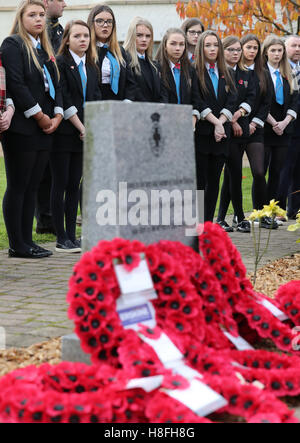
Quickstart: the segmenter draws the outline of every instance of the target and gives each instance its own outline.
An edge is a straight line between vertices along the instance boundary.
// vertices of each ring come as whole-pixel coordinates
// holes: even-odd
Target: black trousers
[[[52,152],[50,155],[50,163],[52,175],[51,207],[54,226],[57,234],[57,239],[58,243],[62,243],[68,240],[74,241],[76,238],[76,222],[79,199],[80,199],[80,184],[82,176],[83,160],[83,156],[82,152]]]
[[[20,135],[20,150],[11,150],[9,145],[4,141],[3,146],[7,183],[7,188],[3,200],[3,214],[9,240],[10,248],[14,249],[20,252],[25,252],[34,245],[32,238],[32,232],[37,190],[43,175],[43,173],[49,157],[47,151],[25,152],[21,151],[22,143],[22,138]]]
[[[287,201],[288,199],[288,215],[293,216],[297,213],[300,207],[300,193],[296,192],[300,190],[300,138],[292,138],[291,142],[288,149],[286,161],[284,166],[281,172],[279,188],[278,194],[279,194],[280,207],[286,210]]]
[[[219,184],[221,175],[226,159],[225,155],[217,155],[197,153],[196,157],[197,161],[197,190],[204,190],[204,221],[209,221],[213,222],[219,191]]]
[[[265,153],[267,161],[265,163],[265,173],[267,173],[267,168],[269,171],[269,176],[267,186],[267,195],[268,201],[274,199],[279,201],[280,199],[279,191],[280,179],[282,169],[285,164],[288,152],[287,146],[265,146]]]
[[[50,201],[52,182],[52,178],[51,173],[50,164],[51,163],[47,162],[43,176],[37,192],[37,196],[36,207],[35,215],[37,220],[37,227],[42,228],[49,229],[53,229],[52,218],[50,206]]]

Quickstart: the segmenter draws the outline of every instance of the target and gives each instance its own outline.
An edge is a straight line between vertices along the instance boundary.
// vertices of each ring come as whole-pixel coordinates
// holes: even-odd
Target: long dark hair
[[[72,20],[67,23],[65,27],[61,44],[58,53],[58,55],[69,55],[69,47],[68,45],[72,28],[75,25],[80,25],[86,27],[88,30],[91,38],[91,34],[90,29],[86,22],[85,22],[81,20]],[[95,59],[95,49],[91,44],[91,40],[88,49],[86,53],[86,63],[93,66],[96,66]]]
[[[267,92],[267,84],[266,73],[264,64],[262,56],[261,45],[260,41],[256,35],[254,34],[250,34],[243,36],[240,40],[243,49],[244,46],[251,41],[255,41],[258,45],[258,51],[257,55],[255,59],[255,66],[254,70],[257,75],[259,79],[260,85],[260,89],[262,94],[266,94]],[[242,56],[241,61],[244,65],[244,56],[242,52]]]
[[[157,53],[156,58],[160,65],[161,69],[161,76],[163,81],[169,90],[170,86],[168,81],[167,74],[170,68],[169,62],[169,58],[166,49],[166,45],[170,37],[174,34],[178,34],[183,36],[185,40],[185,49],[183,54],[180,60],[181,66],[181,70],[186,79],[188,85],[191,86],[190,67],[190,63],[188,57],[186,36],[182,30],[178,28],[169,28],[166,32],[162,40]]]
[[[219,73],[224,76],[227,86],[229,86],[231,90],[235,91],[235,86],[232,78],[228,69],[226,65],[223,46],[222,42],[218,34],[214,31],[208,30],[203,33],[200,37],[197,44],[195,52],[195,63],[201,89],[204,93],[208,93],[208,89],[206,85],[205,76],[206,69],[205,60],[204,49],[205,39],[209,36],[213,36],[217,38],[219,48],[217,60]]]

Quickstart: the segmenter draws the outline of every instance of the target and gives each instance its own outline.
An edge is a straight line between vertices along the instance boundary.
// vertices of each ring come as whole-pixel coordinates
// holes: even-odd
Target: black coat
[[[199,110],[200,102],[200,93],[197,75],[195,69],[191,66],[189,66],[190,82],[188,82],[182,69],[180,75],[180,100],[181,104],[186,105],[192,105],[194,110]],[[171,68],[168,68],[167,73],[167,84],[162,77],[161,80],[161,95],[160,102],[165,103],[178,104],[178,99],[175,81],[174,77],[172,73]]]
[[[50,40],[55,54],[57,54],[61,44],[63,36],[64,30],[64,28],[59,24],[58,19],[54,19],[47,22],[47,29]]]
[[[77,110],[77,114],[82,123],[84,120],[84,98],[80,74],[77,65],[70,53],[67,55],[60,55],[57,59],[61,77],[61,82],[63,97],[63,107],[65,111],[74,106]],[[96,101],[101,100],[101,94],[99,86],[99,72],[96,66],[93,66],[86,64],[87,78],[86,101]],[[79,135],[79,133],[75,126],[67,120],[64,120],[59,127],[57,132],[58,134],[73,135]]]
[[[160,74],[158,66],[155,64],[156,68],[151,64],[146,56],[145,60],[139,58],[139,63],[141,70],[141,74],[137,73],[135,69],[132,69],[133,76],[136,84],[135,93],[135,101],[142,102],[160,102]]]
[[[226,83],[224,76],[219,73],[218,92],[218,97],[216,97],[212,81],[208,72],[205,68],[205,81],[207,89],[207,92],[200,87],[200,107],[199,109],[200,113],[207,109],[210,109],[215,117],[219,118],[223,109],[228,110],[233,115],[236,109],[237,95],[237,91],[228,85]],[[211,154],[218,155],[223,154],[228,155],[229,149],[229,142],[231,134],[231,126],[230,122],[225,122],[224,127],[227,137],[227,138],[222,141],[217,143],[214,136],[214,125],[206,120],[201,120],[197,123],[195,137],[196,145],[196,149],[203,154]]]
[[[237,90],[237,99],[235,112],[242,107],[240,106],[244,103],[249,105],[251,109],[250,114],[254,107],[256,99],[256,91],[255,84],[251,75],[250,71],[246,70],[241,70],[237,65],[237,67],[233,74],[233,77],[235,81],[235,85]],[[238,123],[241,127],[243,131],[242,138],[238,138],[234,137],[234,140],[237,141],[249,137],[249,115],[247,115],[238,119]]]
[[[297,119],[294,123],[294,130],[293,137],[295,137],[300,138],[300,92],[298,95],[298,106],[297,115],[298,113]],[[295,81],[297,84],[299,89],[300,85],[300,75],[297,75],[297,70],[295,73],[295,69],[291,68],[293,69],[293,74],[295,77]]]
[[[118,100],[122,100],[126,99],[134,101],[135,97],[136,85],[133,76],[133,74],[129,66],[129,63],[126,52],[121,46],[121,51],[126,65],[120,65],[120,69],[119,88],[117,96],[112,91],[110,99]],[[100,89],[102,90],[103,85],[102,84],[102,76],[101,74],[103,61],[107,53],[108,49],[103,47],[97,47],[98,55],[98,66],[100,73]]]
[[[26,49],[22,39],[17,35],[13,35],[4,40],[1,47],[3,65],[6,70],[7,89],[10,91],[10,95],[15,105],[15,112],[8,132],[12,132],[30,136],[39,134],[43,134],[41,129],[38,126],[34,118],[26,118],[23,113],[39,105],[43,112],[47,114],[51,119],[54,115],[54,108],[57,107],[63,108],[62,93],[54,63],[48,59],[46,52],[42,49],[37,51],[37,57],[41,67],[45,64],[51,76],[56,93],[55,100],[52,99],[49,94],[45,92],[45,86],[43,73],[35,66],[32,57],[28,62],[28,57]]]
[[[288,110],[293,110],[296,114],[298,110],[298,91],[291,91],[289,83],[287,79],[283,77],[283,83],[284,103],[281,107],[276,101],[276,97],[275,90],[269,69],[268,68],[267,73],[271,87],[269,92],[271,97],[271,104],[270,113],[277,121],[281,121],[285,119]],[[279,138],[281,136],[276,136],[270,124],[266,123],[265,128],[265,139],[275,136]],[[294,125],[292,122],[285,128],[284,135],[292,136],[294,132]]]

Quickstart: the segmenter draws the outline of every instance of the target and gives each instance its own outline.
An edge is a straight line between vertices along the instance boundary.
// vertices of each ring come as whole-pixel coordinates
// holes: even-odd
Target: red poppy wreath
[[[157,328],[141,326],[140,331],[147,338],[158,340],[163,331],[184,355],[184,363],[203,374],[202,380],[226,399],[228,404],[214,416],[215,422],[223,412],[243,417],[247,422],[296,422],[292,411],[276,397],[300,394],[300,360],[293,346],[292,326],[296,324],[300,301],[297,297],[300,288],[297,283],[280,289],[275,303],[287,313],[294,323],[282,323],[261,304],[265,296],[256,294],[246,276],[246,270],[236,249],[227,235],[220,227],[207,222],[199,239],[201,255],[180,243],[165,241],[148,246],[136,241],[117,239],[111,242],[103,241],[83,256],[74,269],[67,298],[69,305],[69,317],[74,320],[76,332],[80,339],[83,350],[90,353],[94,366],[90,368],[84,365],[67,363],[52,367],[44,365],[38,369],[32,367],[12,373],[0,380],[0,421],[119,422],[123,421],[160,422],[208,422],[210,420],[199,417],[181,403],[168,396],[158,388],[148,393],[141,389],[127,389],[128,380],[163,375],[162,386],[169,389],[186,389],[189,385],[189,381],[167,369],[154,350],[133,330],[123,327],[116,308],[120,290],[113,264],[115,259],[120,260],[129,273],[140,264],[141,253],[145,254],[158,299],[152,301],[155,311]],[[236,351],[234,345],[224,334],[225,329],[234,336],[240,334],[253,344],[260,338],[270,338],[282,352],[294,353],[294,356],[264,351]]]

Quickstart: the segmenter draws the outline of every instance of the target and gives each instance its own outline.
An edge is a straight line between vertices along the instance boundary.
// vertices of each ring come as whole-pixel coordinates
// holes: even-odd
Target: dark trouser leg
[[[267,188],[267,197],[269,201],[273,199],[278,200],[279,194],[280,172],[281,174],[282,167],[285,163],[286,158],[288,150],[286,146],[274,146],[272,147],[267,147],[267,152],[271,153],[270,154],[269,173]]]
[[[51,212],[50,205],[50,200],[52,181],[51,170],[49,161],[47,164],[40,184],[37,193],[36,205],[36,209],[35,213],[37,221],[37,232],[42,231],[51,232],[54,230],[53,225]]]
[[[215,155],[198,154],[198,164],[197,173],[198,181],[202,187],[197,189],[205,189],[204,204],[204,221],[213,221],[215,211],[218,197],[219,189],[219,184],[220,178],[225,161],[225,155],[213,156]]]
[[[82,169],[83,157],[82,153],[72,153],[71,155],[69,171],[69,179],[68,184],[66,189],[65,200],[65,208],[66,230],[68,238],[73,242],[76,238],[76,222],[78,207],[78,203],[80,199],[80,183],[82,176]]]
[[[49,160],[49,155],[47,151],[41,151],[36,153],[35,159],[34,163],[32,167],[32,172],[30,180],[28,184],[24,198],[23,213],[23,223],[22,227],[23,231],[23,236],[26,244],[33,246],[32,235],[33,224],[36,201],[36,197],[38,188],[41,180],[43,176],[44,170]]]
[[[300,209],[300,191],[300,176],[300,138],[298,138],[293,140],[295,144],[294,143],[295,151],[298,153],[295,157],[294,168],[292,177],[292,181],[290,189],[290,193],[288,203],[288,215],[292,217],[296,215]]]
[[[31,190],[38,187],[33,184],[39,181],[44,163],[40,164],[37,160],[40,154],[47,157],[47,153],[12,151],[4,144],[4,152],[7,182],[7,187],[3,201],[3,213],[9,240],[10,248],[17,250],[19,252],[25,252],[30,248],[31,244],[30,240],[32,237],[32,223],[34,211],[34,205],[35,193]],[[31,229],[31,233],[27,234],[29,229]],[[39,170],[36,170],[37,162]]]
[[[233,143],[230,147],[230,156],[226,160],[230,177],[230,192],[235,215],[238,217],[238,222],[243,221],[245,217],[243,209],[242,184],[242,169],[243,147],[238,144]]]
[[[69,179],[69,169],[71,154],[70,152],[52,152],[50,155],[50,163],[52,174],[51,206],[52,215],[53,221],[57,236],[57,243],[64,243],[68,238],[65,228],[64,218],[65,212],[65,192]]]

